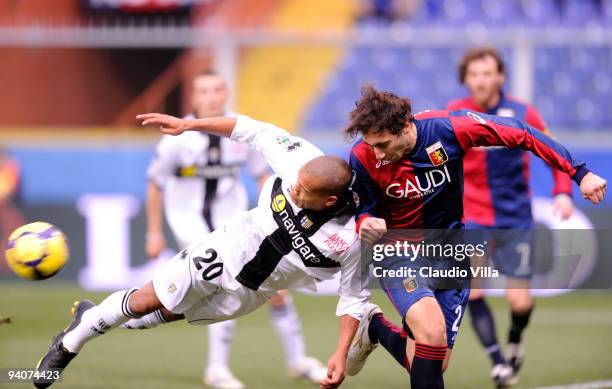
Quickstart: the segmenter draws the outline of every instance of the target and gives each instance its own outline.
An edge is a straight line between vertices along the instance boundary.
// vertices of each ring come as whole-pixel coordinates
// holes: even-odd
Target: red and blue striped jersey
[[[462,225],[463,209],[463,158],[467,149],[482,146],[502,146],[513,149],[518,148],[531,151],[550,165],[567,173],[578,183],[589,172],[584,163],[573,158],[563,146],[542,132],[515,118],[494,116],[465,110],[453,111],[426,111],[415,115],[417,137],[415,147],[398,162],[378,161],[371,147],[362,141],[357,142],[351,150],[349,162],[355,173],[354,191],[359,195],[358,224],[368,215],[384,218],[389,229],[411,228],[438,229],[456,228]]]
[[[464,218],[467,223],[474,223],[485,226],[500,228],[528,228],[533,226],[529,182],[529,175],[530,154],[522,150],[496,146],[472,148],[466,151],[464,158]],[[448,104],[448,110],[467,109],[478,112],[507,117],[514,117],[524,121],[531,126],[550,135],[541,116],[533,106],[519,101],[502,93],[498,105],[486,111],[477,105],[471,97],[453,101]],[[571,179],[567,174],[552,168],[554,184],[553,195],[563,193],[572,195]]]

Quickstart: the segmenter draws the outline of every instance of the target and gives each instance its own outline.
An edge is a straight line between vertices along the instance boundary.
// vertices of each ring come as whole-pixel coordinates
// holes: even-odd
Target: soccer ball
[[[69,253],[65,235],[56,227],[48,223],[42,222],[34,222],[18,228],[9,236],[8,245],[5,254],[9,266],[18,276],[31,280],[41,280],[49,278],[58,273],[64,266],[68,259]]]

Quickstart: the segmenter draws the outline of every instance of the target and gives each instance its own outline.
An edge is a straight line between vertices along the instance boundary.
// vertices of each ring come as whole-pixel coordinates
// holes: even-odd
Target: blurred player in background
[[[529,185],[529,154],[522,150],[503,147],[490,147],[467,149],[464,159],[464,216],[467,229],[490,230],[490,240],[493,244],[490,255],[497,269],[508,278],[506,293],[511,312],[511,324],[504,358],[497,340],[493,316],[484,298],[486,294],[473,282],[468,304],[474,328],[482,344],[489,354],[493,364],[491,376],[498,384],[510,384],[516,381],[516,375],[523,361],[522,334],[533,311],[534,301],[530,293],[529,281],[533,273],[531,250],[532,246],[533,226]],[[488,114],[520,119],[550,136],[542,117],[534,107],[507,95],[503,89],[505,78],[505,64],[499,52],[492,47],[479,47],[467,50],[459,64],[459,80],[468,90],[471,96],[448,103],[449,110],[467,109]],[[570,217],[573,211],[571,178],[565,173],[552,169],[555,186],[553,191],[555,212],[562,220]],[[485,257],[474,261],[487,262]],[[499,231],[499,229],[511,229],[514,231]]]
[[[269,174],[268,165],[259,152],[253,151],[246,145],[213,135],[196,132],[188,132],[178,136],[164,135],[148,168],[146,253],[152,258],[156,258],[166,246],[163,231],[162,206],[180,249],[187,247],[199,241],[217,227],[244,211],[248,210],[248,197],[246,189],[240,178],[241,167],[246,165],[251,175],[258,180],[259,189]],[[296,378],[303,377],[317,383],[324,377],[326,370],[318,360],[306,356],[301,324],[290,295],[283,291],[279,296],[272,298],[269,305],[271,320],[282,342],[289,373]],[[236,324],[233,319],[208,326],[208,364],[204,373],[204,382],[213,388],[238,389],[244,386],[229,370],[229,351]],[[212,72],[206,72],[196,76],[192,82],[192,106],[194,111],[185,118],[202,118],[216,116],[236,116],[225,111],[228,94],[226,84],[220,76]],[[153,323],[142,323],[142,326],[151,326]]]
[[[342,158],[323,155],[322,151],[304,139],[292,136],[284,129],[243,116],[202,118],[187,120],[155,113],[138,116],[143,125],[157,126],[167,134],[179,135],[185,131],[204,131],[245,143],[262,152],[275,174],[266,181],[260,193],[258,207],[241,213],[178,254],[164,265],[144,287],[114,292],[97,305],[85,299],[73,305],[73,318],[68,326],[54,337],[50,347],[37,366],[39,372],[65,368],[87,342],[123,324],[138,328],[142,322],[153,321],[159,323],[185,319],[191,324],[207,325],[246,315],[264,304],[281,290],[299,287],[314,291],[318,283],[340,274],[336,314],[339,318],[339,334],[336,349],[329,360],[327,373],[320,385],[334,388],[344,380],[348,350],[369,297],[367,269],[370,261],[360,261],[360,245],[355,229],[356,201],[350,186],[353,178],[348,164]],[[34,379],[37,388],[47,388],[55,380],[44,380]]]
[[[0,270],[7,265],[4,255],[9,236],[13,230],[24,224],[24,218],[15,203],[18,197],[20,180],[20,171],[18,163],[4,150],[0,150],[0,243]]]
[[[562,145],[518,119],[477,113],[465,110],[453,111],[426,111],[412,115],[410,100],[368,85],[362,89],[362,96],[349,116],[351,121],[345,133],[350,136],[363,135],[351,150],[350,164],[356,175],[353,189],[358,193],[360,201],[357,213],[357,229],[362,240],[375,243],[389,230],[440,230],[449,232],[463,228],[463,155],[468,149],[481,146],[500,146],[531,151],[551,166],[564,170],[579,184],[583,196],[596,204],[602,201],[606,191],[606,181],[589,171],[583,162],[576,160]],[[377,305],[368,304],[348,354],[347,375],[357,374],[374,348],[380,343],[410,375],[411,388],[444,388],[443,371],[448,365],[469,296],[469,280],[452,277],[430,277],[422,275],[421,270],[436,266],[437,270],[450,270],[466,261],[451,258],[438,258],[421,254],[409,259],[396,255],[379,262],[383,270],[403,272],[406,268],[414,269],[414,277],[380,277],[379,282],[402,318],[403,329],[388,321]]]

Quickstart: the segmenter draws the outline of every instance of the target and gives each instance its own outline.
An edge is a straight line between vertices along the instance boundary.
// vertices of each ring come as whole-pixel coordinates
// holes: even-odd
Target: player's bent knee
[[[447,345],[446,333],[446,329],[444,325],[440,326],[436,326],[430,331],[425,331],[422,343],[430,345]],[[422,342],[418,339],[417,337],[417,341]]]
[[[446,327],[443,321],[442,323],[431,323],[427,325],[421,327],[417,330],[413,332],[416,342],[425,344],[430,345],[447,345],[446,332]]]
[[[519,314],[524,314],[528,312],[533,308],[534,302],[533,298],[528,291],[518,290],[510,291],[510,289],[507,293],[507,298],[512,312]]]
[[[177,314],[170,311],[165,308],[161,308],[160,310],[163,317],[167,322],[182,320],[185,318],[183,314]]]
[[[416,342],[431,345],[446,345],[446,327],[445,320],[438,302],[432,297],[424,297],[410,307],[405,316],[405,320],[414,336]]]
[[[128,303],[129,308],[132,313],[139,316],[145,315],[155,311],[164,308],[160,301],[155,292],[151,283],[148,283],[143,287],[137,290],[131,294]]]
[[[517,314],[525,314],[531,310],[533,306],[533,300],[529,299],[530,300],[521,300],[515,299],[517,300],[510,300],[509,303],[512,312],[516,313]]]

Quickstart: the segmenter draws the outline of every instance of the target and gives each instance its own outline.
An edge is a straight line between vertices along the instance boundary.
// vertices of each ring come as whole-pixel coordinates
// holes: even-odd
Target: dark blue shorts
[[[417,271],[415,277],[408,277],[403,279],[395,278],[387,278],[377,277],[383,289],[401,317],[404,327],[411,339],[415,339],[405,321],[406,314],[409,308],[423,297],[429,296],[435,298],[440,306],[445,319],[447,340],[448,347],[452,349],[467,306],[469,294],[469,280],[459,283],[457,288],[437,288],[432,283],[430,279],[421,277]],[[398,262],[383,267],[386,269],[398,268],[407,264]],[[422,267],[422,264],[413,263],[406,266],[417,268]]]
[[[477,235],[479,240],[487,240],[488,254],[495,268],[502,274],[510,278],[523,279],[527,280],[532,278],[533,272],[532,253],[533,243],[533,229],[496,229],[472,223],[467,223],[465,229],[478,230]]]

